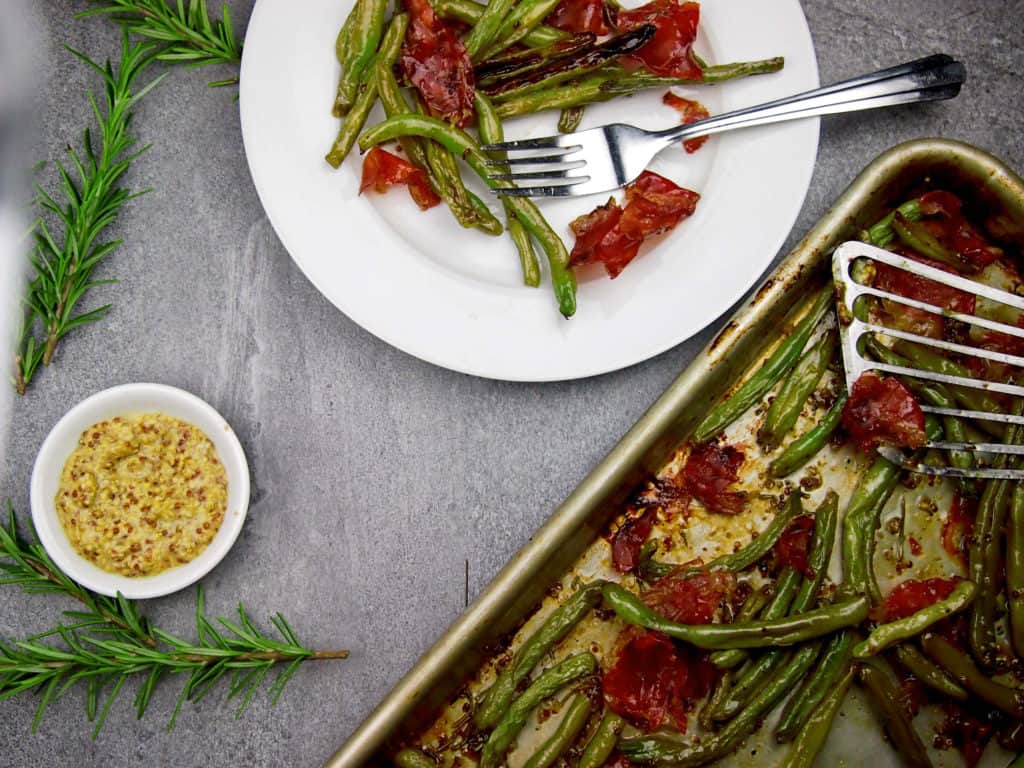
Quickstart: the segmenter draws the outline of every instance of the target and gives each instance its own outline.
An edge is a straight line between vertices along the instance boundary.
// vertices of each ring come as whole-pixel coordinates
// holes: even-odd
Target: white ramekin
[[[32,518],[39,540],[57,566],[75,581],[97,593],[113,596],[119,593],[131,599],[153,598],[180,590],[198,581],[221,561],[237,539],[247,513],[250,495],[249,470],[242,446],[231,428],[215,409],[195,395],[170,386],[148,383],[136,383],[116,386],[93,395],[78,404],[60,419],[43,442],[33,468],[30,492]],[[103,571],[74,550],[57,517],[55,503],[61,472],[84,429],[105,419],[139,413],[161,413],[195,425],[211,439],[227,474],[228,488],[227,510],[221,528],[205,550],[192,561],[152,576],[128,577]]]

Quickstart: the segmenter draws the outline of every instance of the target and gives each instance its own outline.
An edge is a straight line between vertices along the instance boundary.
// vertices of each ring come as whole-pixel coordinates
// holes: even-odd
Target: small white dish
[[[32,519],[40,542],[58,567],[75,581],[97,593],[114,597],[118,592],[130,599],[147,599],[172,593],[195,583],[219,563],[231,548],[241,531],[248,508],[250,493],[249,470],[243,449],[233,430],[214,408],[196,396],[175,387],[148,382],[116,386],[92,395],[74,407],[58,421],[44,441],[34,464],[30,492]],[[152,576],[129,577],[103,571],[74,550],[57,516],[55,502],[61,473],[67,459],[76,447],[82,432],[95,423],[114,417],[141,413],[161,413],[195,425],[210,438],[226,471],[228,484],[227,508],[221,528],[205,550],[192,561]]]

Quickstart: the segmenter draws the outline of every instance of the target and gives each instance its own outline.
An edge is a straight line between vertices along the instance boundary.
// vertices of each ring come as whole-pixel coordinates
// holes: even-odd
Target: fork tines
[[[897,305],[962,323],[987,333],[1000,334],[1024,340],[1024,328],[993,319],[993,303],[1024,312],[1024,297],[934,267],[930,265],[859,242],[847,242],[838,248],[833,255],[833,272],[844,317],[840,324],[843,356],[848,390],[862,373],[872,370],[939,385],[950,393],[961,407],[941,407],[929,402],[921,402],[922,411],[937,415],[1008,424],[1024,424],[1024,417],[995,406],[998,401],[981,393],[988,393],[1024,397],[1024,387],[1016,383],[1016,374],[997,381],[976,377],[965,367],[952,361],[936,370],[899,364],[867,356],[864,343],[870,338],[883,344],[909,342],[935,353],[1024,369],[1024,356],[965,343],[971,339],[936,338],[881,324],[857,303],[865,296],[890,302],[890,309]],[[985,315],[967,314],[951,307],[938,306],[856,281],[856,265],[863,259],[867,259],[958,290],[987,302]],[[953,467],[931,467],[909,459],[896,449],[883,448],[878,451],[888,458],[918,472],[957,477],[993,477],[1024,479],[1024,470],[982,467],[966,470]],[[949,451],[971,451],[980,454],[1024,455],[1024,446],[982,441],[964,442],[943,440],[926,442],[926,447]],[[963,394],[969,390],[979,391],[980,397]],[[978,408],[979,400],[990,409]]]

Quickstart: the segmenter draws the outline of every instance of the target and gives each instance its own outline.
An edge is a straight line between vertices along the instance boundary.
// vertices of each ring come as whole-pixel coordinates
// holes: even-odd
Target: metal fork
[[[570,134],[484,145],[485,151],[510,152],[546,150],[543,154],[531,154],[486,161],[498,171],[489,178],[501,182],[527,183],[531,186],[503,186],[494,190],[497,194],[531,197],[561,197],[590,195],[622,187],[639,176],[655,156],[666,148],[685,139],[741,128],[815,116],[916,102],[948,99],[957,95],[966,76],[964,66],[946,54],[937,54],[789,97],[723,114],[689,124],[660,131],[650,131],[626,124],[612,124]]]
[[[944,387],[965,388],[1018,397],[1024,396],[1024,387],[1013,381],[993,381],[888,363],[868,357],[860,347],[867,337],[915,342],[939,353],[948,352],[981,360],[988,360],[1024,369],[1024,357],[998,351],[925,336],[886,326],[859,316],[855,305],[861,297],[874,297],[987,330],[1024,340],[1024,328],[930,304],[858,282],[853,273],[853,266],[862,259],[868,259],[1024,312],[1024,297],[1001,290],[864,243],[851,241],[841,244],[833,253],[833,275],[843,310],[840,331],[848,392],[861,374],[870,370],[932,382]],[[1024,479],[1024,470],[1013,468],[1004,469],[978,466],[971,469],[927,465],[893,447],[881,446],[876,450],[888,459],[914,472],[958,478],[979,478]],[[940,407],[922,402],[922,411],[936,415],[1009,424],[1024,424],[1024,417],[1011,413]],[[925,447],[948,451],[972,451],[982,454],[1024,455],[1024,445],[984,442],[937,441],[926,441]]]

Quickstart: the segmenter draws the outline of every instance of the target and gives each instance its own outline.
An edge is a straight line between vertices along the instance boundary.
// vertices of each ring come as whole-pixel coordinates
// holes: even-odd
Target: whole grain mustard
[[[227,474],[210,439],[196,426],[158,412],[113,418],[93,425],[83,432],[76,448],[64,465],[55,502],[57,515],[75,551],[103,570],[131,577],[148,576],[191,561],[207,547],[222,525],[227,505]]]

